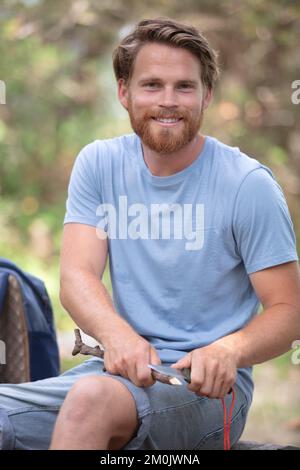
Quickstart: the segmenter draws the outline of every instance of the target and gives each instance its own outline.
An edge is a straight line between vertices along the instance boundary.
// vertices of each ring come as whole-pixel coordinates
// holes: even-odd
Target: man
[[[235,443],[243,432],[253,393],[251,367],[288,351],[293,341],[300,337],[300,284],[293,226],[282,191],[269,169],[241,152],[199,132],[205,110],[211,101],[213,88],[218,72],[215,55],[204,37],[194,28],[166,18],[142,20],[114,51],[114,64],[120,102],[128,111],[134,133],[89,144],[78,155],[70,181],[61,254],[61,301],[79,327],[104,346],[104,373],[100,359],[94,358],[60,376],[35,383],[0,386],[0,393],[5,448],[48,448],[52,434],[51,449],[223,449],[223,413],[220,398],[229,406],[233,387],[236,397],[231,426],[231,444]],[[153,381],[150,364],[174,364],[175,368],[191,367],[191,385],[177,387]],[[113,302],[101,281],[108,253],[113,291]],[[256,316],[260,301],[264,312]]]

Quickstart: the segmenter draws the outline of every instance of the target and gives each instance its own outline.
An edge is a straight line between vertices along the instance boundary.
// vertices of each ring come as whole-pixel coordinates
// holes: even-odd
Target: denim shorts
[[[223,410],[221,400],[198,396],[183,386],[170,385],[158,382],[150,387],[138,387],[128,380],[120,376],[112,375],[113,378],[125,384],[133,396],[136,404],[139,426],[137,433],[123,449],[128,450],[148,450],[223,449]],[[103,362],[97,358],[92,358],[56,377],[33,382],[18,384],[0,384],[0,449],[48,449],[55,422],[61,406],[68,392],[74,383],[83,376],[94,375],[100,375],[110,376],[109,372],[103,372]],[[249,408],[246,396],[237,384],[235,387],[235,405],[231,423],[230,441],[232,445],[238,441],[244,429]],[[231,403],[232,395],[227,395],[225,400],[228,411]]]

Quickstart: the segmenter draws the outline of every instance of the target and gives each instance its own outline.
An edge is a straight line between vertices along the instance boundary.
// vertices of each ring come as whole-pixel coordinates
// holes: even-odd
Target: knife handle
[[[184,378],[184,379],[187,383],[191,383],[191,369],[189,368],[183,368],[182,371]]]

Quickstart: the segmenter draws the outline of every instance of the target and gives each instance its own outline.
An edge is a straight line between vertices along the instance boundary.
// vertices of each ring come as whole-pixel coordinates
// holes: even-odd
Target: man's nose
[[[178,102],[175,90],[174,89],[170,87],[167,87],[163,89],[160,95],[160,98],[159,105],[163,107],[173,108],[178,106]]]

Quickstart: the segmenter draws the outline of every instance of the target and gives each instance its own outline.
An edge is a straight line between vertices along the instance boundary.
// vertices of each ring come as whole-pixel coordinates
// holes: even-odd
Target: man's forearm
[[[94,338],[104,346],[109,338],[115,337],[122,328],[128,329],[132,329],[128,323],[118,314],[114,308],[110,295],[101,280],[94,274],[86,270],[82,271],[77,269],[73,274],[62,276],[61,280],[60,299],[63,306],[68,311],[75,322],[83,331]]]
[[[234,349],[238,358],[238,368],[247,367],[267,361],[284,353],[291,349],[293,340],[300,339],[300,312],[298,308],[285,304],[278,304],[266,309],[252,320],[246,327],[239,331],[218,340],[217,343],[227,346]]]

